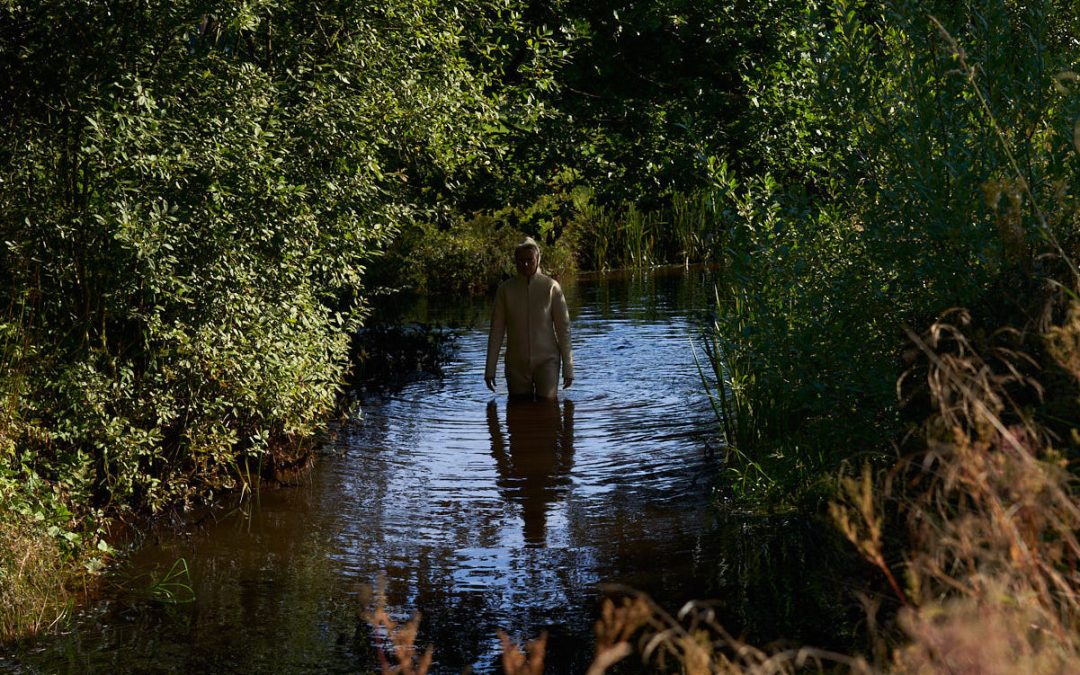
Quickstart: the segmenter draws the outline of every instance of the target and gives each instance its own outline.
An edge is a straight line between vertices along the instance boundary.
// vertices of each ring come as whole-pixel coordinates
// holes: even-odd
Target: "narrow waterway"
[[[802,519],[732,518],[710,505],[721,461],[714,448],[716,425],[690,350],[695,309],[707,306],[713,292],[708,270],[682,269],[577,280],[565,284],[572,315],[577,381],[556,403],[507,403],[504,382],[494,397],[481,380],[489,305],[430,303],[413,311],[413,318],[452,323],[460,337],[442,377],[422,377],[391,390],[362,396],[362,414],[341,427],[309,476],[296,486],[260,491],[241,505],[147,544],[111,578],[103,597],[54,635],[23,645],[14,660],[20,670],[51,672],[367,672],[376,667],[375,638],[363,617],[378,596],[398,619],[422,612],[421,645],[434,644],[438,672],[496,670],[499,627],[520,639],[549,631],[549,672],[583,672],[592,654],[590,639],[602,583],[620,583],[647,591],[672,610],[690,598],[720,598],[721,613],[752,637],[770,640],[782,636],[835,643],[846,608],[827,572],[833,555]]]

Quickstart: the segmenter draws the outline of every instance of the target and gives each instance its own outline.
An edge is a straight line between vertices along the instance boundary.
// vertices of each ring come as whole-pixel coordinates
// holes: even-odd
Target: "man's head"
[[[538,269],[540,258],[540,250],[536,242],[530,237],[526,237],[521,243],[516,246],[514,253],[515,266],[518,272],[527,279],[531,279]]]

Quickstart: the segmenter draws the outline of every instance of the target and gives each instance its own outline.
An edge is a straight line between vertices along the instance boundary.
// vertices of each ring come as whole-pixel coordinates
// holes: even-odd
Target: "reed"
[[[712,258],[714,241],[722,230],[717,206],[719,202],[718,196],[712,190],[705,190],[689,194],[678,192],[672,194],[670,200],[670,215],[671,229],[677,256],[687,266],[692,262],[706,262]]]
[[[723,339],[726,332],[715,317],[710,324],[703,327],[700,336],[708,367],[706,372],[694,351],[694,358],[703,387],[722,426],[727,457],[726,472],[731,480],[729,484],[740,497],[746,498],[753,494],[761,495],[775,487],[775,482],[764,467],[743,449],[753,450],[764,433],[760,427],[770,418],[781,414],[774,399],[750,395],[756,384],[754,372],[747,354],[738,350],[737,346]],[[746,308],[739,293],[732,296],[733,316],[742,318],[734,327],[739,332],[747,326]],[[758,404],[771,406],[771,410],[755,409]],[[720,290],[716,288],[716,303],[720,304]]]
[[[647,212],[641,210],[632,203],[627,206],[622,218],[622,238],[625,243],[625,256],[624,263],[630,267],[646,267],[656,262],[656,243],[657,233],[662,227],[664,223],[662,212],[655,211]]]
[[[721,223],[717,209],[719,202],[711,190],[690,193],[674,192],[664,196],[662,205],[647,210],[635,202],[624,202],[612,205],[603,205],[593,202],[591,193],[575,199],[569,229],[575,234],[573,246],[581,268],[603,270],[619,267],[638,268],[661,264],[677,263],[687,265],[693,262],[707,262],[716,256],[716,247],[721,238]]]
[[[578,255],[586,267],[601,271],[613,268],[617,262],[611,258],[612,250],[617,250],[620,244],[620,234],[618,214],[616,210],[589,201],[577,204],[574,225],[582,233]]]
[[[170,604],[182,604],[191,603],[197,600],[187,561],[183,558],[177,558],[166,572],[159,577],[150,576],[147,591],[150,597],[159,602]]]

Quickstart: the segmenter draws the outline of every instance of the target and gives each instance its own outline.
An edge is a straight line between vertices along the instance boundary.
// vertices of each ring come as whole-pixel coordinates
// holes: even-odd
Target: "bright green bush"
[[[484,294],[502,279],[513,274],[512,250],[526,236],[517,229],[499,222],[489,214],[478,214],[469,219],[459,218],[447,230],[428,224],[415,224],[405,229],[395,243],[389,262],[394,265],[392,271],[382,271],[397,284],[407,285],[410,289],[437,295]]]
[[[364,316],[363,272],[404,222],[452,197],[454,183],[501,154],[492,131],[507,114],[526,124],[539,114],[528,94],[563,56],[551,37],[531,34],[515,4],[468,0],[453,5],[417,0],[384,3],[283,1],[90,3],[49,0],[38,3],[0,2],[0,89],[5,101],[0,127],[0,306],[31,348],[20,359],[16,417],[28,422],[5,427],[3,470],[13,476],[38,476],[85,511],[134,507],[156,508],[233,485],[242,464],[270,465],[277,451],[317,432],[335,401],[347,363],[348,337]]]

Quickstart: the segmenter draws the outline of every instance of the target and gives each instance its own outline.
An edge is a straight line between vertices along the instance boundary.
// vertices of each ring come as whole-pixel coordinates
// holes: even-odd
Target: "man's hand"
[[[573,381],[573,377],[564,377],[563,382],[563,389],[566,389],[570,387]]]
[[[495,380],[494,376],[489,378],[485,378],[485,383],[488,388],[493,392],[495,392]]]

